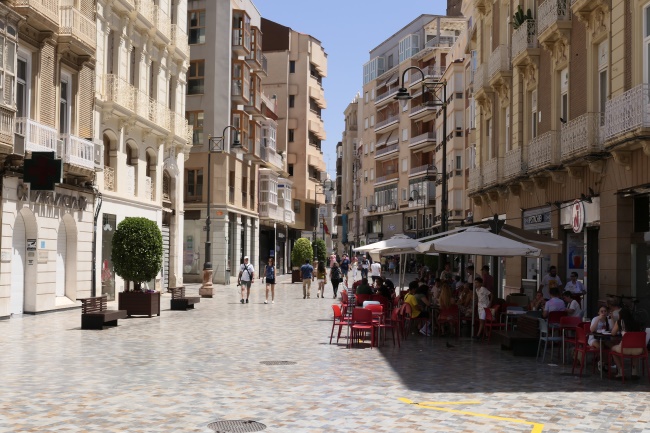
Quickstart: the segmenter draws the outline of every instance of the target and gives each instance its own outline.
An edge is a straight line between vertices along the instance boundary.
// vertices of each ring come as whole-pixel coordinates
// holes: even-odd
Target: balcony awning
[[[392,132],[386,133],[382,135],[377,139],[376,146],[379,147],[384,145],[387,144],[391,137],[391,136],[395,135],[393,130]],[[397,139],[397,136],[395,136],[395,139]]]
[[[399,80],[399,74],[395,74],[389,78],[386,83],[386,85],[390,85],[398,82]]]
[[[378,87],[383,87],[395,81],[390,81],[394,78],[392,77],[397,77],[397,75],[398,74],[391,74],[386,80],[382,81],[383,82],[376,87],[380,88]],[[396,78],[396,79],[397,80],[399,78]]]

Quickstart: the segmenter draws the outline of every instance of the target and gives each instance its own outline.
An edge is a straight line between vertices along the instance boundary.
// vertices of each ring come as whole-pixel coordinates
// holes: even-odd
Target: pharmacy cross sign
[[[54,191],[56,183],[61,183],[62,169],[62,161],[55,158],[54,152],[32,152],[32,158],[24,160],[24,182],[30,182],[30,190],[43,190]]]

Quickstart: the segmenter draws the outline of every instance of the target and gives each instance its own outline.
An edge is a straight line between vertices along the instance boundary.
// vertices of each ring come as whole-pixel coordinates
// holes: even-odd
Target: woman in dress
[[[317,294],[317,298],[324,297],[324,287],[327,281],[327,274],[324,261],[319,261],[317,266],[317,270],[316,275],[318,283]]]
[[[274,263],[274,258],[269,256],[268,262],[265,268],[266,292],[266,297],[264,303],[268,305],[268,301],[269,289],[271,292],[271,301],[274,305],[274,292],[276,281],[275,283],[276,275],[276,269]]]

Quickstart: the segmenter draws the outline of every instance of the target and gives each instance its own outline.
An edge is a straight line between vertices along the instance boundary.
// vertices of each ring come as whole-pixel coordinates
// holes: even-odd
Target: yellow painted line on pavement
[[[543,430],[544,424],[542,424],[524,420],[491,415],[441,407],[437,406],[448,405],[477,404],[481,403],[477,401],[443,402],[427,402],[417,403],[405,398],[400,398],[398,399],[404,403],[414,405],[427,409],[445,412],[484,418],[513,423],[528,425],[532,426],[531,433],[541,433]]]

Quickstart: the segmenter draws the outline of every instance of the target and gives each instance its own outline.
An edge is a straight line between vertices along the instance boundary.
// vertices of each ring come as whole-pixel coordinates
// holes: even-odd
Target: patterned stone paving
[[[647,377],[624,384],[587,373],[582,379],[568,375],[570,367],[537,363],[531,358],[516,358],[496,346],[464,339],[449,341],[456,347],[446,348],[444,339],[413,335],[397,350],[389,340],[380,350],[329,345],[332,296],[303,300],[301,285],[286,283],[288,277],[280,277],[275,304],[264,305],[263,286],[255,282],[250,304],[240,305],[236,286],[218,286],[214,299],[203,299],[194,311],[169,311],[169,295],[163,295],[161,317],[123,319],[117,328],[94,331],[80,331],[80,310],[0,320],[0,432],[211,432],[207,423],[219,420],[251,419],[266,424],[271,432],[650,432],[650,418]],[[295,361],[296,365],[263,365],[259,361]],[[187,287],[190,294],[199,291],[196,285]]]

